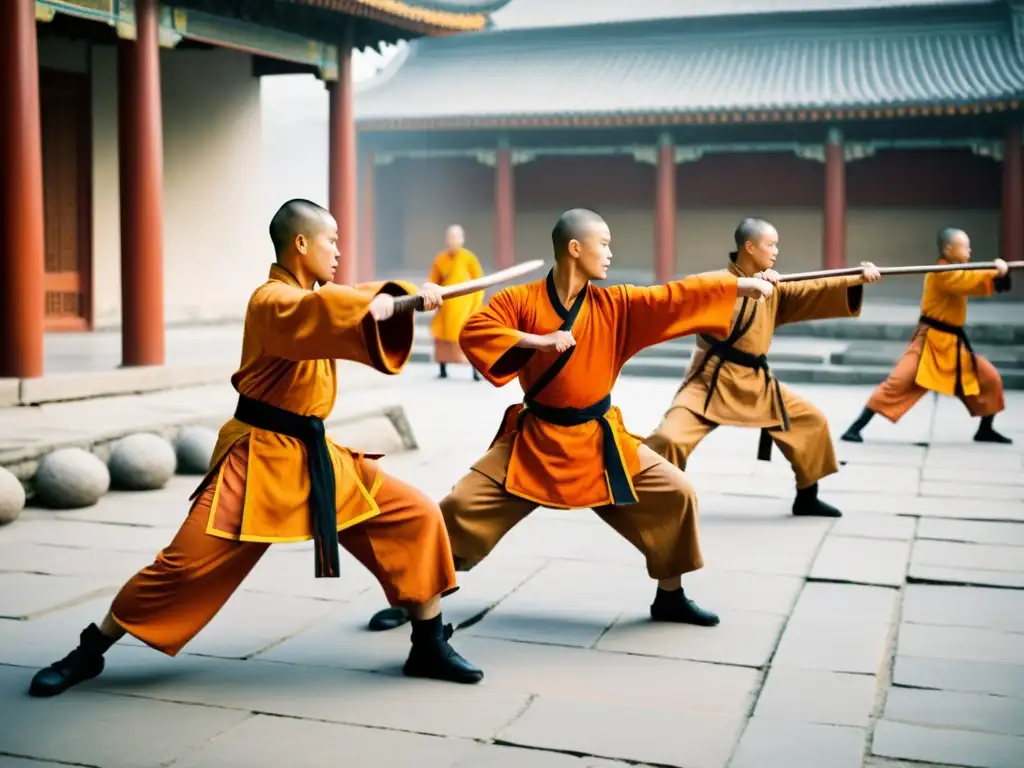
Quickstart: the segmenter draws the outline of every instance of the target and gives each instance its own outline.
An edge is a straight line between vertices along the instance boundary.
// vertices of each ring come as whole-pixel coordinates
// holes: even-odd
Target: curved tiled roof
[[[858,109],[976,104],[1024,97],[1024,44],[1019,23],[1015,34],[1008,4],[995,3],[954,8],[913,8],[888,11],[781,14],[708,19],[680,19],[552,29],[497,30],[449,38],[415,40],[402,60],[359,90],[356,105],[358,123],[365,129],[431,124],[439,127],[538,122],[552,119],[630,116],[657,116],[805,109]]]
[[[289,0],[289,2],[381,20],[405,21],[441,30],[460,31],[471,31],[483,29],[488,23],[488,14],[505,6],[510,0]]]

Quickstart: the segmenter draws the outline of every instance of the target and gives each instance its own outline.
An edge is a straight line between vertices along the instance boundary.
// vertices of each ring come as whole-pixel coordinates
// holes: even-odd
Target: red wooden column
[[[45,260],[43,210],[41,128],[35,6],[34,0],[13,0],[5,10],[0,30],[0,182],[2,193],[0,200],[0,377],[26,378],[42,376],[43,370],[45,297],[44,292]]]
[[[158,32],[158,4],[156,0],[135,0],[136,40],[119,40],[118,57],[119,161],[120,178],[122,366],[161,365],[165,362],[164,329],[163,242],[163,165],[162,120]]]
[[[836,129],[831,129],[825,145],[824,232],[823,245],[823,265],[825,269],[838,269],[846,266],[846,224],[845,161],[842,134]]]
[[[358,282],[367,282],[374,279],[375,271],[376,228],[375,205],[375,159],[373,150],[365,150],[361,156],[360,220],[359,235],[359,261],[357,273]]]
[[[514,199],[514,182],[511,150],[503,144],[497,151],[495,167],[494,254],[496,270],[512,266],[515,262],[514,237],[515,204]]]
[[[329,209],[337,222],[339,231],[338,247],[340,252],[339,265],[335,275],[335,283],[351,284],[356,280],[357,240],[357,172],[356,137],[352,67],[353,36],[350,24],[338,44],[338,65],[337,80],[329,85],[330,100],[329,119]]]
[[[676,263],[676,171],[675,148],[671,138],[666,134],[661,137],[658,150],[656,176],[655,245],[655,258],[654,271],[656,283],[662,284],[674,279]]]
[[[1022,162],[1022,137],[1020,124],[1012,124],[1006,131],[1003,150],[1003,181],[1001,217],[1002,223],[1001,256],[1005,261],[1024,259],[1024,162]]]

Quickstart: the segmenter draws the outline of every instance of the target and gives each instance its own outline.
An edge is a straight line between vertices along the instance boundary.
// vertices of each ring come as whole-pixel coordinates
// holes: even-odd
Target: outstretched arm
[[[494,295],[486,306],[473,313],[463,327],[459,337],[459,344],[464,353],[476,369],[495,386],[502,386],[513,380],[534,354],[539,337],[520,331],[522,312],[526,298],[526,288],[518,286],[501,290]]]
[[[932,273],[929,277],[934,280],[939,291],[951,295],[974,297],[989,297],[995,292],[1001,292],[1009,289],[1010,285],[1008,270],[1003,260],[998,259],[994,261],[998,268],[989,270],[968,270],[941,272]]]
[[[862,262],[863,272],[859,275],[777,283],[780,296],[775,322],[776,326],[812,320],[854,317],[859,316],[863,300],[863,285],[877,281],[881,276],[877,268],[869,262]],[[779,275],[773,270],[764,273],[764,278],[776,283]]]

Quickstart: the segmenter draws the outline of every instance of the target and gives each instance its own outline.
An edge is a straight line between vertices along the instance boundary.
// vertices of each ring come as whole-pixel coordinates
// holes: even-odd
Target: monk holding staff
[[[983,357],[974,353],[964,329],[969,297],[987,297],[1010,288],[1009,270],[1006,261],[995,259],[995,269],[934,272],[925,276],[919,322],[908,347],[886,380],[877,387],[860,416],[841,437],[844,441],[863,443],[861,432],[877,412],[895,424],[930,390],[945,395],[958,397],[973,417],[981,417],[974,441],[1010,444],[1012,440],[993,429],[994,416],[1005,408],[1002,380],[994,366]],[[962,229],[946,228],[940,231],[937,240],[940,264],[966,264],[971,258],[970,238]]]
[[[737,250],[731,253],[726,273],[739,277],[761,277],[776,285],[773,296],[757,304],[745,298],[737,303],[734,317],[727,331],[702,333],[684,381],[657,430],[644,443],[682,470],[699,442],[719,425],[761,428],[760,459],[769,460],[773,441],[794,469],[797,489],[792,511],[794,515],[841,516],[838,509],[818,499],[818,480],[837,471],[837,462],[827,420],[821,411],[772,377],[766,359],[776,326],[815,319],[859,316],[864,285],[880,278],[874,265],[864,262],[862,275],[782,283],[773,268],[778,255],[778,232],[769,222],[747,217],[733,233]]]
[[[468,319],[483,303],[484,291],[446,300],[432,319],[431,329],[435,342],[435,359],[440,369],[440,378],[447,378],[447,364],[465,364],[467,360],[460,348],[458,340],[460,332]],[[474,253],[464,248],[464,232],[461,226],[453,225],[446,231],[446,250],[435,256],[427,282],[444,287],[479,278],[483,275],[483,271]],[[472,375],[474,380],[479,380],[479,375],[474,367]]]
[[[331,282],[339,259],[337,223],[326,210],[308,201],[292,200],[282,205],[269,226],[277,257],[266,282],[253,292],[246,311],[240,367],[231,380],[240,397],[234,417],[222,427],[209,472],[194,496],[190,513],[172,542],[122,588],[100,625],[91,624],[81,633],[79,646],[66,657],[35,674],[29,691],[33,696],[52,696],[103,672],[105,651],[127,632],[167,655],[174,656],[214,617],[272,543],[314,540],[316,576],[339,577],[339,543],[376,576],[390,603],[407,607],[413,617],[412,648],[404,669],[407,675],[473,683],[483,675],[451,648],[440,614],[440,596],[458,589],[449,542],[438,506],[415,489],[383,472],[371,458],[337,444],[325,436],[323,421],[332,411],[336,396],[336,358],[357,361],[386,374],[397,374],[409,358],[413,337],[413,314],[394,314],[394,297],[415,293],[415,286],[396,282],[343,286]],[[426,283],[419,292],[428,310],[441,304],[440,287]]]
[[[650,288],[630,286],[596,287],[591,281],[605,279],[612,259],[610,228],[596,212],[576,208],[561,215],[552,233],[556,265],[544,280],[503,289],[467,321],[460,338],[461,347],[475,367],[493,384],[500,387],[518,378],[525,393],[524,402],[509,407],[489,451],[480,458],[440,504],[458,570],[469,570],[481,561],[512,527],[540,506],[569,509],[589,507],[645,555],[648,574],[659,583],[651,610],[653,620],[715,626],[719,617],[687,599],[680,577],[703,566],[699,544],[696,495],[684,473],[642,445],[640,439],[626,431],[619,408],[611,405],[611,392],[624,362],[646,347],[694,332],[726,333],[737,294],[755,302],[772,293],[772,286],[763,280],[726,274],[696,276]],[[382,630],[403,622],[402,611],[387,610],[375,615],[370,627]]]

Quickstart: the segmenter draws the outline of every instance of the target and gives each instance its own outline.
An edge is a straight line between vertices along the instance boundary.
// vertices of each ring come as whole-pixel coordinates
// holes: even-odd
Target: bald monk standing
[[[483,675],[449,646],[450,629],[442,625],[439,596],[457,589],[449,541],[437,505],[411,487],[383,472],[371,458],[337,444],[325,436],[323,421],[332,411],[336,396],[336,359],[353,360],[387,374],[397,374],[410,356],[413,334],[412,314],[393,315],[394,297],[415,292],[415,286],[396,282],[343,286],[331,282],[339,259],[337,223],[326,210],[308,201],[292,200],[283,205],[271,220],[270,233],[277,255],[266,282],[253,292],[246,311],[240,367],[231,380],[240,397],[234,417],[222,427],[209,472],[194,495],[190,513],[170,545],[123,586],[101,624],[85,627],[76,650],[35,675],[29,691],[32,696],[52,696],[103,672],[105,652],[127,632],[166,655],[175,656],[218,612],[272,543],[314,540],[316,577],[339,578],[339,543],[376,576],[391,604],[406,606],[413,617],[412,648],[404,668],[405,674],[472,684]],[[428,310],[442,304],[438,286],[425,284],[420,291]]]
[[[778,231],[768,222],[754,217],[742,220],[733,234],[737,250],[729,254],[728,274],[761,277],[777,285],[773,296],[757,305],[744,298],[735,308],[735,317],[726,331],[700,334],[688,373],[657,430],[644,443],[682,470],[699,442],[720,425],[761,428],[760,460],[769,460],[773,441],[794,469],[797,489],[792,511],[796,515],[840,517],[840,510],[818,499],[818,481],[838,470],[828,423],[822,412],[772,377],[766,359],[776,326],[815,319],[859,316],[864,284],[881,278],[876,267],[866,262],[859,276],[779,283],[774,267],[778,254]]]
[[[981,418],[974,440],[978,442],[1010,444],[1012,440],[996,431],[993,426],[994,416],[1005,408],[1002,380],[994,366],[983,357],[974,353],[965,331],[968,298],[983,297],[1011,289],[1007,263],[997,258],[991,270],[932,272],[925,276],[919,322],[908,347],[886,380],[877,387],[860,416],[841,437],[845,441],[863,443],[861,432],[877,412],[895,424],[930,390],[940,394],[958,397],[972,416]],[[971,259],[970,239],[964,230],[944,227],[937,236],[940,264],[965,264]]]
[[[589,508],[645,555],[648,574],[658,582],[651,613],[653,620],[714,626],[720,618],[686,598],[680,576],[703,567],[698,537],[696,493],[684,473],[641,444],[640,439],[626,431],[619,408],[611,405],[611,392],[624,362],[648,346],[695,332],[726,333],[737,294],[756,302],[774,290],[767,281],[728,274],[698,275],[651,288],[622,285],[598,288],[591,281],[605,279],[612,259],[610,227],[596,212],[575,208],[562,215],[551,232],[556,263],[546,279],[501,290],[466,323],[459,341],[467,356],[490,382],[500,387],[518,378],[525,393],[524,402],[508,408],[492,445],[440,504],[458,569],[466,572],[482,561],[507,532],[539,506],[567,509]],[[371,628],[387,629],[405,620],[402,611],[384,610],[372,618]]]
[[[431,329],[435,342],[435,359],[440,369],[439,378],[447,378],[447,364],[463,364],[468,362],[458,344],[459,335],[466,321],[483,304],[484,292],[480,291],[465,296],[448,299],[437,312],[432,321]],[[438,253],[433,262],[427,281],[443,287],[481,278],[483,271],[474,253],[464,247],[465,236],[462,226],[452,224],[446,232],[446,250]],[[475,367],[471,372],[475,382],[480,379]]]

